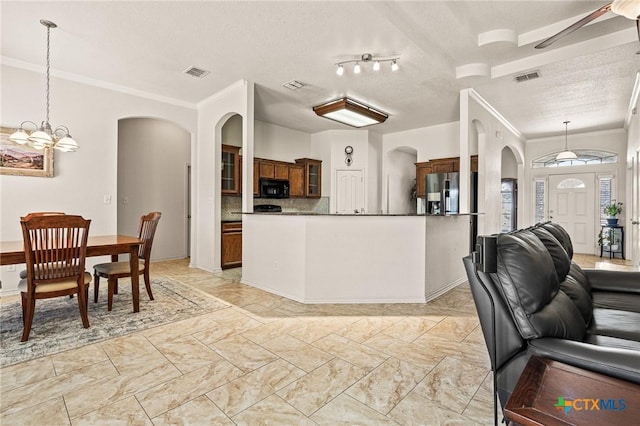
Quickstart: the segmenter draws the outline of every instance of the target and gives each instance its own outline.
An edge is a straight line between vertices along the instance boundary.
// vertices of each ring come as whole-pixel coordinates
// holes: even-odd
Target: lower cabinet
[[[221,252],[221,268],[227,268],[242,266],[242,222],[223,222],[222,225]]]

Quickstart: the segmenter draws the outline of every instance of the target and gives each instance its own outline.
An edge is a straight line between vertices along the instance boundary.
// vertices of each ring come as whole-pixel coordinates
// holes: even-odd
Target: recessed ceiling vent
[[[282,84],[282,86],[291,90],[296,90],[301,88],[304,87],[304,84],[295,80],[292,80],[288,82]]]
[[[540,78],[540,74],[539,71],[533,71],[528,73],[515,76],[515,81],[519,83],[535,79]]]
[[[198,78],[202,78],[211,73],[209,71],[198,68],[194,66],[192,66],[183,71],[183,72],[194,77]]]

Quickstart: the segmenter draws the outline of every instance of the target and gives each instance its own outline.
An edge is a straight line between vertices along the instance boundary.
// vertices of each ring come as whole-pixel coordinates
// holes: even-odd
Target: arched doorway
[[[189,214],[191,134],[173,123],[165,120],[152,118],[127,118],[118,120],[117,205],[117,230],[119,234],[136,235],[141,215],[154,211],[162,211],[162,218],[156,233],[152,255],[152,259],[177,259],[189,257]]]
[[[417,210],[416,185],[416,174],[417,150],[409,147],[398,147],[388,152],[386,155],[385,167],[386,171],[384,184],[386,191],[386,211],[390,214],[415,214]]]
[[[508,232],[517,229],[518,224],[517,220],[518,202],[518,165],[515,157],[512,151],[508,146],[502,149],[501,158],[501,223],[501,232]]]

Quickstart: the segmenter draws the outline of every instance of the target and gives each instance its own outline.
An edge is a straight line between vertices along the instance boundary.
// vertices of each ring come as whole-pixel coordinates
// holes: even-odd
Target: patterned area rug
[[[13,302],[0,304],[0,366],[5,366],[79,347],[96,342],[192,317],[223,308],[228,305],[198,290],[164,277],[152,278],[152,289],[155,300],[150,302],[141,278],[140,287],[140,313],[133,313],[131,287],[128,280],[119,281],[119,294],[114,295],[113,309],[110,313],[107,309],[107,281],[101,282],[98,304],[93,302],[93,285],[89,290],[88,314],[90,325],[88,329],[83,329],[76,298],[61,297],[36,301],[36,308],[31,333],[28,342],[20,342],[23,328],[21,304],[19,299]]]

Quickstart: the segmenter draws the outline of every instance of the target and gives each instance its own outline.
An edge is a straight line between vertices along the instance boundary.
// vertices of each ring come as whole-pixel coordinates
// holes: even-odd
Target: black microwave
[[[287,180],[263,179],[259,179],[259,193],[261,198],[289,198],[289,181]]]

